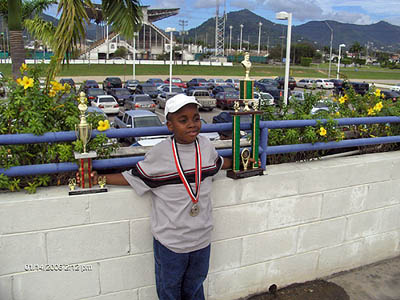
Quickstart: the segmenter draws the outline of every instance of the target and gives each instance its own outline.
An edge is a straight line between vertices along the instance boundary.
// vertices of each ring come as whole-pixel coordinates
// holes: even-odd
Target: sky
[[[226,12],[241,10],[246,8],[258,15],[276,23],[286,24],[287,21],[280,21],[275,19],[275,13],[281,11],[291,12],[293,17],[293,25],[298,25],[303,24],[309,21],[322,20],[333,20],[338,22],[365,25],[376,23],[380,21],[386,21],[392,24],[400,26],[400,0],[375,0],[371,1],[359,0],[226,0]],[[187,20],[188,26],[184,29],[190,29],[198,26],[210,18],[215,17],[217,0],[141,0],[141,5],[147,5],[151,8],[180,8],[179,14],[156,22],[155,25],[163,29],[169,27],[182,28],[178,25],[180,20]],[[219,4],[220,16],[225,9],[223,0],[219,0]],[[47,13],[55,16],[56,7],[52,7]],[[102,3],[98,0],[91,0],[95,3]]]

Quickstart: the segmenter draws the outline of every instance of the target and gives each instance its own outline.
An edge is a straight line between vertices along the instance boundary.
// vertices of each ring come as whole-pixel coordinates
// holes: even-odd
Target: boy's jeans
[[[207,276],[209,266],[210,250],[210,245],[202,249],[188,253],[176,253],[170,250],[154,239],[153,241],[155,264],[155,272],[157,293],[160,300],[204,300],[203,283]]]

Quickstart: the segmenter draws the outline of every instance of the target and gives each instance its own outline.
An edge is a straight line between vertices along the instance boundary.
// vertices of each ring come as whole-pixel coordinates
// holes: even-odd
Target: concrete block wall
[[[236,181],[228,179],[222,171],[216,178],[213,189],[214,223],[210,272],[204,285],[208,300],[235,299],[266,290],[273,282],[279,286],[310,280],[400,255],[400,151],[306,162],[269,166],[265,175]],[[67,197],[67,186],[40,189],[36,194],[14,193],[0,193],[0,300],[75,299],[106,300],[156,300],[151,234],[149,217],[151,207],[150,194],[140,198],[128,187],[109,186],[109,193]]]

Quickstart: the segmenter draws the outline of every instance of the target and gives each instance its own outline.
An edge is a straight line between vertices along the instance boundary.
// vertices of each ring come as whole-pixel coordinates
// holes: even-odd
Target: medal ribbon
[[[199,197],[200,193],[201,175],[202,171],[202,162],[201,157],[200,146],[196,138],[195,143],[196,156],[195,165],[195,192],[193,192],[192,188],[185,175],[182,166],[180,162],[178,151],[175,139],[172,137],[172,149],[175,163],[179,176],[189,195],[191,200],[194,204],[198,202]]]

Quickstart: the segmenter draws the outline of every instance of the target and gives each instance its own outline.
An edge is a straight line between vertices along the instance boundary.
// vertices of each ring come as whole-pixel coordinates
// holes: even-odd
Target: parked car
[[[316,85],[315,80],[311,79],[302,79],[298,81],[297,80],[296,86],[300,88],[311,89],[315,89],[316,87]]]
[[[262,92],[257,93],[259,94],[258,98],[260,102],[259,109],[264,106],[268,106],[273,105],[275,104],[275,100],[273,96],[270,93]],[[256,95],[256,92],[255,93]]]
[[[216,86],[212,91],[212,94],[215,98],[215,95],[221,92],[225,92],[238,93],[235,88],[229,85],[218,85],[220,86]]]
[[[209,91],[208,87],[204,86],[190,86],[192,87],[188,87],[185,91],[186,95],[191,95],[194,90],[200,90]]]
[[[262,92],[271,94],[274,98],[275,103],[276,105],[282,103],[283,91],[284,90],[282,90],[270,85],[267,85],[259,84],[256,89],[258,92]]]
[[[146,83],[151,84],[154,86],[158,87],[159,85],[164,84],[164,81],[162,79],[158,78],[149,78],[146,82]]]
[[[172,77],[171,80],[172,85],[173,85],[177,86],[181,88],[185,88],[187,87],[186,83],[182,81],[182,79],[176,77]],[[169,84],[169,79],[168,77],[165,81],[164,79],[164,83]]]
[[[60,84],[64,85],[66,83],[70,86],[72,90],[76,91],[76,86],[74,80],[71,78],[61,78],[59,82]]]
[[[91,106],[93,106],[97,107],[101,109],[107,114],[118,114],[119,112],[119,107],[118,103],[114,97],[110,95],[98,95],[95,100],[91,102]]]
[[[218,86],[226,85],[225,81],[223,79],[219,78],[212,78],[208,80],[209,84],[209,89],[214,88]]]
[[[171,88],[171,92],[173,92],[177,94],[182,93],[184,93],[184,90],[181,88],[177,86],[172,85]],[[170,92],[170,90],[169,85],[163,87],[162,86],[161,93],[166,92]]]
[[[128,89],[124,88],[114,88],[110,90],[108,94],[113,96],[117,101],[120,106],[124,106],[125,101],[126,101],[132,98],[132,95]]]
[[[84,81],[80,87],[80,90],[86,93],[87,95],[87,90],[90,88],[99,88],[99,86],[97,82],[98,81],[92,80],[87,80],[85,81]]]
[[[334,87],[334,86],[333,82],[332,82],[327,79],[319,79],[315,80],[316,87],[322,89],[333,89]]]
[[[278,88],[280,89],[284,88],[285,77],[279,76],[281,77],[276,77],[275,80],[278,84]],[[293,77],[289,77],[288,84],[289,89],[293,90],[296,86],[296,81]]]
[[[204,110],[212,111],[216,106],[216,100],[213,98],[211,96],[209,92],[205,90],[193,90],[189,96],[194,96],[196,99],[201,105],[201,109],[206,109]]]
[[[304,92],[302,91],[293,91],[292,90],[291,95],[289,98],[290,101],[296,101],[303,102],[305,99]]]
[[[103,82],[103,90],[105,90],[107,94],[111,89],[116,88],[122,88],[122,82],[120,78],[118,77],[107,77]]]
[[[137,85],[135,92],[135,94],[147,94],[155,101],[159,93],[159,92],[156,86],[153,85],[148,83],[145,83]]]
[[[277,87],[275,88],[279,88],[279,82],[276,80],[268,78],[262,78],[264,79],[260,79],[256,81],[258,85],[259,84],[270,85]]]
[[[88,100],[89,106],[93,100],[94,101],[97,96],[101,95],[105,95],[105,91],[99,88],[88,88],[86,92],[86,96]]]
[[[231,113],[227,111],[227,112],[224,111],[213,117],[212,122],[213,124],[224,123],[232,123],[232,117]],[[230,139],[232,139],[232,132],[231,130],[229,131],[222,131],[218,132],[221,140]],[[240,116],[240,123],[250,123],[252,122],[252,118],[250,114],[245,114]],[[246,137],[248,133],[245,131],[241,131],[240,134],[241,134],[241,138]]]
[[[209,88],[210,84],[206,79],[202,78],[194,78],[187,82],[187,88],[189,88],[193,86],[197,87],[202,86]]]
[[[155,113],[145,110],[127,110],[120,116],[116,116],[114,119],[114,128],[132,128],[155,127],[159,127],[163,126],[163,124]],[[152,146],[166,138],[168,136],[153,136],[135,137],[131,137],[125,138],[135,146]]]
[[[169,99],[178,94],[175,92],[163,92],[157,96],[157,101],[156,101],[158,108],[163,109],[165,108],[166,103]]]
[[[216,101],[216,106],[222,109],[233,109],[234,103],[235,101],[239,101],[239,94],[236,92],[219,92],[221,93],[217,93],[215,97]]]
[[[364,82],[354,82],[344,81],[341,87],[339,87],[335,88],[334,93],[335,94],[340,96],[344,94],[344,91],[349,89],[352,88],[353,88],[356,93],[362,95],[366,94],[368,92],[369,88],[369,84]]]
[[[130,109],[143,109],[148,110],[152,112],[155,112],[155,108],[156,106],[151,97],[146,94],[135,94],[137,95],[133,95],[131,99],[126,100],[124,105],[125,109],[129,110]]]
[[[165,108],[166,101],[172,97],[180,93],[183,93],[183,89],[177,86],[172,86],[171,88],[171,92],[169,92],[169,86],[165,87],[164,87],[160,94],[158,94],[156,102],[158,106],[158,108]]]
[[[229,85],[233,86],[235,89],[239,90],[240,86],[240,81],[239,79],[229,78],[230,79],[226,79],[225,82]]]
[[[400,83],[397,83],[397,84],[391,87],[391,91],[400,92]]]
[[[338,88],[342,87],[344,81],[340,79],[330,79],[331,83],[332,81],[334,85],[334,88]]]
[[[392,102],[398,102],[396,101],[400,100],[400,94],[398,92],[386,90],[382,90],[381,93],[381,97],[385,99],[392,100]]]
[[[132,94],[135,90],[138,84],[140,84],[139,80],[127,80],[124,85],[123,87],[131,91]]]

